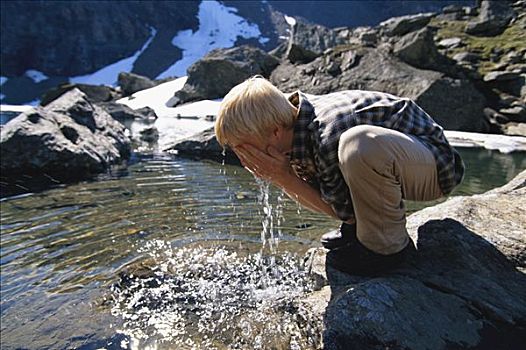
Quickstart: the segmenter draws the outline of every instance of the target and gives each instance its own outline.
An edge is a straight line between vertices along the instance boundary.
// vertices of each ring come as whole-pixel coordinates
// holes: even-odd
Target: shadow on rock
[[[497,349],[517,349],[526,342],[526,276],[516,269],[514,262],[500,252],[495,246],[456,220],[430,220],[419,228],[416,243],[417,249],[401,266],[382,275],[373,277],[358,277],[345,274],[326,266],[325,270],[331,290],[331,295],[324,316],[324,349]]]

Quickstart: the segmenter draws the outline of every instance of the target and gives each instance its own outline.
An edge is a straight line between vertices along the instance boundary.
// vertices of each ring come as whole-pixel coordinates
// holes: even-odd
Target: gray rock
[[[373,46],[377,43],[378,39],[378,36],[376,31],[372,30],[362,32],[359,34],[359,38],[363,45],[368,46]]]
[[[435,14],[431,13],[424,13],[422,14],[410,15],[398,17],[394,17],[380,23],[379,26],[383,31],[386,34],[390,36],[399,36],[404,35],[408,33],[422,28],[428,24]]]
[[[493,36],[502,33],[510,21],[514,18],[515,14],[514,10],[512,9],[507,1],[493,1],[483,0],[480,9],[479,17],[476,20],[468,22],[465,30],[467,34],[486,36]]]
[[[488,107],[487,107],[485,108],[484,109],[484,113],[485,117],[493,123],[498,124],[504,124],[510,121],[507,117],[500,113]]]
[[[503,129],[503,133],[507,135],[514,136],[521,136],[526,137],[526,123],[507,123]]]
[[[155,127],[149,127],[140,131],[140,140],[151,144],[157,142],[159,138],[159,133],[157,128]]]
[[[455,197],[442,204],[419,211],[408,218],[407,225],[410,236],[416,244],[418,250],[397,268],[377,276],[365,277],[350,276],[325,265],[325,250],[318,248],[310,251],[307,263],[312,273],[319,277],[322,288],[305,298],[303,302],[315,315],[323,317],[323,335],[324,349],[428,349],[432,350],[465,349],[521,348],[526,338],[526,237],[526,219],[520,208],[526,207],[526,170],[504,187],[483,194],[470,197]]]
[[[480,55],[470,52],[462,52],[458,53],[453,56],[453,60],[459,63],[476,63],[480,61],[481,59]]]
[[[512,72],[504,71],[493,71],[484,75],[483,79],[485,82],[506,81],[515,80],[519,78],[520,74]]]
[[[420,93],[415,99],[418,104],[434,118],[436,122],[443,126],[446,129],[452,130],[475,131],[483,132],[485,129],[483,123],[482,112],[487,100],[483,96],[470,81],[443,76],[425,90]]]
[[[188,79],[183,88],[175,93],[174,98],[166,104],[172,106],[198,100],[222,98],[229,92],[231,88],[250,77],[258,74],[268,77],[274,68],[278,65],[279,61],[273,56],[257,48],[248,46],[241,46],[227,49],[217,49],[212,51],[200,60],[190,66],[188,70]]]
[[[317,55],[321,55],[325,50],[346,42],[344,38],[336,31],[320,25],[309,24],[302,21],[297,21],[295,25],[292,28],[292,33],[289,39],[289,47],[292,45],[296,45]]]
[[[15,177],[21,174],[30,174],[38,177],[48,175],[62,181],[87,178],[94,174],[106,171],[111,165],[120,163],[130,156],[130,141],[125,131],[125,127],[114,119],[101,108],[89,102],[85,94],[77,89],[72,89],[45,107],[38,107],[20,115],[6,124],[1,131],[1,168],[3,176]]]
[[[513,64],[524,62],[525,60],[524,54],[522,54],[519,52],[514,51],[510,51],[503,57],[501,59],[504,63]]]
[[[292,63],[308,63],[320,56],[320,54],[306,49],[301,46],[294,44],[290,44],[286,52],[286,58]]]
[[[219,145],[215,136],[214,129],[209,129],[180,141],[169,147],[165,150],[171,152],[176,151],[178,155],[195,159],[210,159],[221,163],[224,162],[228,164],[234,164],[239,165],[240,161],[232,150],[226,149]]]
[[[494,134],[501,134],[503,130],[502,125],[510,121],[509,119],[503,115],[488,107],[484,108],[484,115],[485,121],[487,125],[487,132]]]
[[[350,69],[359,63],[360,56],[358,55],[356,51],[347,51],[342,54],[341,66],[341,70],[344,71]]]
[[[440,124],[448,129],[470,131],[480,131],[485,130],[482,117],[485,99],[469,81],[450,78],[444,74],[434,71],[418,69],[398,60],[381,47],[375,49],[365,48],[358,50],[335,50],[331,55],[330,61],[340,62],[341,74],[335,77],[326,71],[326,62],[324,57],[320,57],[308,64],[302,65],[295,65],[283,63],[273,71],[270,80],[283,91],[290,92],[299,88],[304,92],[314,94],[324,94],[340,90],[355,89],[382,91],[413,99],[423,108]],[[344,69],[344,58],[354,52],[357,57],[356,62],[350,68]]]
[[[136,92],[156,86],[155,82],[148,78],[137,74],[126,72],[121,72],[118,76],[118,84],[121,88],[122,94],[124,96],[128,96]]]
[[[510,121],[522,123],[526,123],[526,108],[523,106],[513,106],[515,107],[504,108],[499,110],[499,112],[507,117]]]
[[[406,34],[394,45],[393,53],[403,61],[413,66],[424,69],[431,69],[439,71],[443,71],[445,66],[450,64],[448,59],[439,53],[435,45],[432,32],[429,28],[425,27],[420,30]]]
[[[154,110],[148,107],[144,107],[140,109],[134,110],[126,105],[120,103],[114,102],[103,102],[103,103],[96,104],[101,107],[114,118],[119,121],[133,120],[138,119],[156,119],[157,117]]]
[[[348,30],[333,30],[320,25],[306,23],[300,20],[295,25],[291,27],[291,34],[287,43],[287,48],[284,56],[292,63],[309,63],[319,56],[328,49],[329,49],[339,44],[345,44]]]
[[[59,86],[49,90],[42,96],[40,104],[44,107],[67,92],[74,89],[77,89],[84,93],[86,97],[89,101],[94,103],[110,101],[120,96],[112,87],[103,85],[75,84],[61,84]]]
[[[492,71],[483,76],[483,80],[487,88],[493,89],[519,97],[525,95],[524,93],[526,86],[526,76],[518,71]],[[510,70],[510,67],[506,68]]]
[[[457,37],[454,37],[450,38],[443,39],[438,43],[438,47],[443,48],[450,49],[462,46],[463,45],[462,40],[462,39]]]

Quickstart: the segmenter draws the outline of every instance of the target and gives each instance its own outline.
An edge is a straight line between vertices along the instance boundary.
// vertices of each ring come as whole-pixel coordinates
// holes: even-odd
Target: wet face
[[[267,153],[269,147],[273,147],[282,153],[287,154],[291,152],[292,146],[293,128],[288,128],[278,127],[272,132],[268,134],[268,136],[261,140],[255,137],[249,137],[243,138],[235,142],[230,146],[234,149],[245,144],[249,144],[261,151]]]

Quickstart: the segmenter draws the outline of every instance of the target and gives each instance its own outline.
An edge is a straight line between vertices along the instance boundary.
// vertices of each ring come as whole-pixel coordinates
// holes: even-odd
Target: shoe
[[[321,243],[325,248],[330,250],[335,249],[346,246],[348,244],[356,241],[356,224],[352,225],[344,223],[342,223],[339,229],[333,230],[326,233],[322,235],[320,239]]]
[[[384,255],[373,252],[358,241],[354,244],[349,244],[338,249],[329,251],[326,256],[326,265],[334,268],[340,271],[353,275],[366,276],[374,275],[394,269],[404,262],[411,253],[417,251],[411,239],[409,243],[403,250],[397,253],[389,255]]]

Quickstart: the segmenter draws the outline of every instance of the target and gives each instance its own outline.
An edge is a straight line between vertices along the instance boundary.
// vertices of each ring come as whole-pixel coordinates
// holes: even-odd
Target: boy
[[[414,247],[405,229],[405,209],[403,199],[424,201],[436,199],[448,194],[461,182],[464,171],[463,162],[444,137],[442,128],[425,112],[411,100],[379,92],[355,90],[343,91],[320,96],[306,95],[298,91],[288,97],[261,76],[256,76],[236,86],[227,94],[222,102],[215,127],[218,142],[233,149],[245,167],[257,176],[270,181],[282,189],[291,197],[310,209],[324,213],[343,222],[339,230],[332,231],[322,236],[321,243],[328,249],[327,262],[334,267],[352,274],[367,274],[379,272],[396,265]]]

